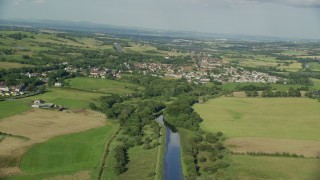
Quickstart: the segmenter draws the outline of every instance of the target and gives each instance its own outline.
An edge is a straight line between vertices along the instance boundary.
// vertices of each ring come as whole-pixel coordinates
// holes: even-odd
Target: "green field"
[[[320,140],[320,133],[318,129],[320,126],[320,103],[315,100],[304,98],[248,98],[220,97],[201,104],[196,104],[194,108],[204,120],[200,125],[204,130],[213,132],[222,131],[227,138],[227,142],[231,142],[236,144],[229,144],[228,147],[233,151],[237,151],[240,147],[246,152],[288,152],[286,151],[308,153],[309,148],[313,147],[317,153],[317,144]],[[296,179],[316,179],[320,177],[319,171],[320,160],[315,158],[298,158],[276,157],[237,155],[230,155],[229,158],[231,166],[228,168],[227,173],[220,172],[221,177],[228,179]],[[280,142],[284,143],[274,147],[269,146],[274,142]],[[259,149],[259,145],[264,145],[266,149]],[[308,147],[300,147],[300,143],[304,144]],[[258,146],[251,146],[253,141]],[[304,141],[306,140],[314,140],[312,141]]]
[[[30,65],[27,65],[19,63],[5,62],[0,62],[0,69],[6,69],[17,68],[26,67],[30,67]]]
[[[1,119],[21,113],[30,109],[31,107],[29,106],[25,103],[13,100],[9,101],[0,101],[0,119]]]
[[[273,157],[255,157],[244,155],[231,155],[230,159],[230,163],[233,165],[228,168],[228,175],[229,179],[249,179],[253,180],[258,179],[273,179],[308,180],[316,180],[320,178],[320,159],[307,159],[295,158]]]
[[[320,90],[320,79],[315,79],[311,78],[312,82],[314,83],[313,88],[319,90]]]
[[[229,137],[258,137],[281,138],[307,140],[320,140],[320,132],[317,127],[320,127],[320,110],[319,112],[320,104],[315,100],[304,98],[248,98],[220,97],[222,98],[213,99],[203,104],[198,104],[194,106],[195,109],[204,120],[201,124],[202,128],[209,131],[222,131]]]
[[[58,104],[59,105],[65,106],[69,108],[87,108],[89,103],[92,102],[94,103],[100,97],[104,95],[102,93],[94,92],[90,92],[73,89],[55,88],[48,88],[46,93],[42,94],[21,99],[20,101],[22,101],[30,103],[34,100],[37,99],[41,99],[47,102],[54,103]]]
[[[90,78],[82,77],[78,77],[76,78],[70,79],[70,87],[73,88],[86,90],[102,92],[107,93],[115,93],[124,94],[129,93],[132,91],[127,88],[134,86],[133,84],[129,83],[122,82],[113,80],[103,79]]]
[[[20,166],[21,170],[31,176],[44,174],[57,173],[66,173],[75,172],[83,170],[88,170],[92,171],[98,167],[104,150],[104,146],[107,139],[114,133],[118,126],[110,124],[103,127],[89,130],[88,131],[72,134],[57,137],[43,143],[37,144],[33,146],[23,157],[21,161]]]
[[[310,66],[311,70],[316,71],[320,71],[320,63],[315,62],[312,62],[308,63]]]

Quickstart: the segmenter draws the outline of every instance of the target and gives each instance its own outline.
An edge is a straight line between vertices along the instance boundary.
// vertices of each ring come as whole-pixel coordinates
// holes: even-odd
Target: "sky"
[[[316,39],[320,39],[320,0],[0,0],[0,19],[43,19],[54,20],[83,21],[104,24],[167,30],[178,30],[202,32],[230,34],[257,35],[280,37]]]

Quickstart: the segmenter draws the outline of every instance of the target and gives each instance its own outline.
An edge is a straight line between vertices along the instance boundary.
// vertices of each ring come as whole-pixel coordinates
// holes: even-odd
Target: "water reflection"
[[[170,126],[163,120],[163,116],[161,115],[156,119],[160,124],[165,125],[166,129],[166,141],[165,152],[163,170],[163,179],[166,180],[183,180],[183,176],[182,171],[180,153],[181,149],[180,148],[180,136],[179,134],[174,127]]]

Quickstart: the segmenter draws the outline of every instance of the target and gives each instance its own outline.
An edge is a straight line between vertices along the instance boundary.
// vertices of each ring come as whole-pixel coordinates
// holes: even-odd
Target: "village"
[[[192,61],[194,61],[193,65],[179,65],[154,62],[134,63],[130,67],[129,63],[124,63],[125,70],[115,70],[104,67],[88,67],[87,69],[83,68],[76,68],[66,62],[62,63],[65,67],[63,70],[71,74],[76,74],[93,78],[110,79],[121,78],[121,74],[131,74],[135,71],[144,75],[150,75],[160,77],[165,77],[178,79],[181,78],[185,78],[190,82],[201,83],[218,82],[222,83],[235,82],[243,83],[247,82],[264,83],[276,83],[282,79],[281,78],[257,71],[249,71],[241,67],[234,67],[223,63],[222,59],[221,59],[206,56]],[[22,83],[15,85],[7,86],[4,82],[0,82],[0,96],[5,97],[9,97],[20,96],[29,93],[26,86]],[[30,78],[36,78],[45,83],[49,82],[48,74],[54,71],[47,71],[49,72],[37,73],[25,73],[24,75]],[[58,79],[55,79],[52,85],[56,87],[60,87],[64,86],[64,82]]]

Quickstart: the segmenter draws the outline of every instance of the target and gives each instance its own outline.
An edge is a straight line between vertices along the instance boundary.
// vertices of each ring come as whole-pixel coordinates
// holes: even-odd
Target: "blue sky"
[[[7,19],[25,18],[58,20],[81,21],[86,21],[105,24],[135,27],[140,27],[170,30],[182,30],[204,32],[234,34],[261,35],[299,38],[320,39],[320,0],[219,0],[0,0],[0,18]]]

